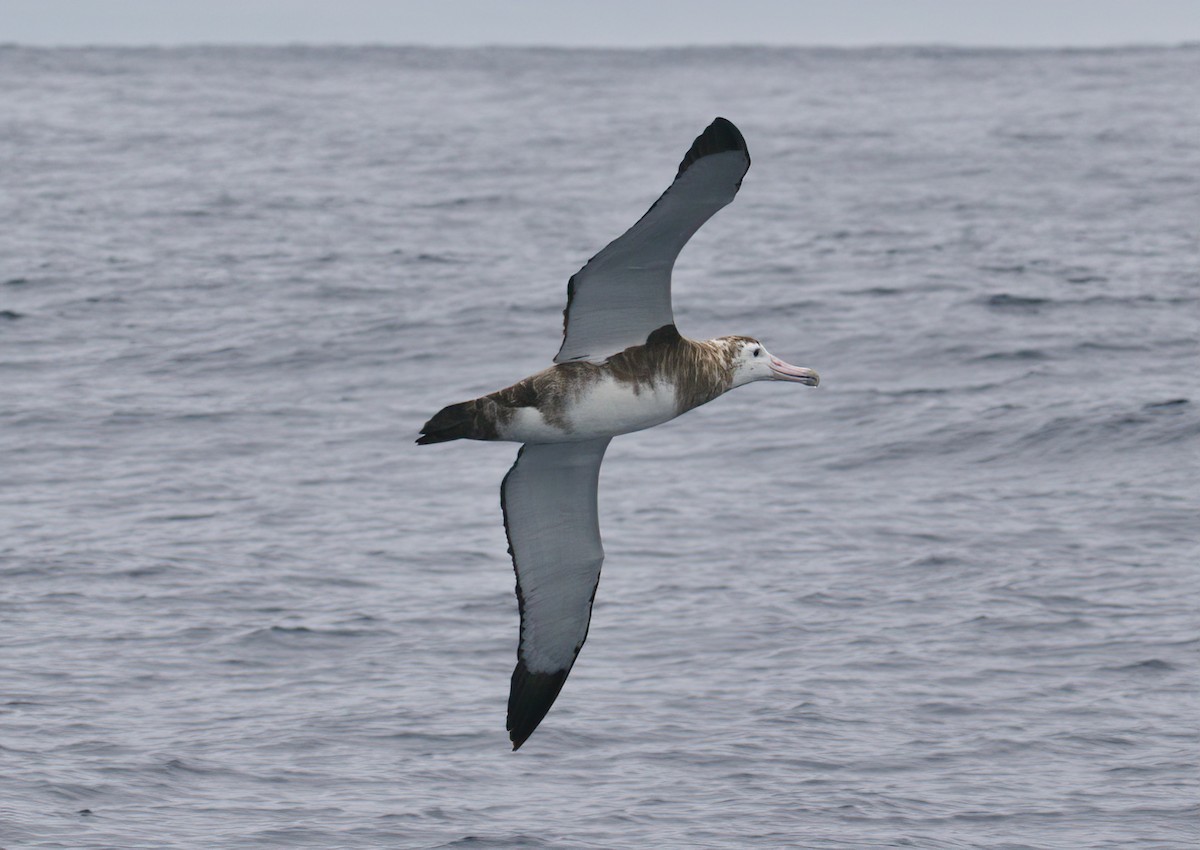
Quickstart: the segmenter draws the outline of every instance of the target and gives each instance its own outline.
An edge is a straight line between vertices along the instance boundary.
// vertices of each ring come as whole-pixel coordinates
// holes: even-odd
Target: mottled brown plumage
[[[754,340],[748,337],[735,336],[706,341],[696,341],[681,336],[674,325],[666,325],[651,333],[645,344],[630,347],[610,357],[602,363],[572,362],[552,366],[505,388],[476,399],[446,407],[427,422],[418,441],[423,444],[458,439],[497,440],[519,408],[536,408],[546,423],[566,431],[570,428],[566,413],[588,388],[607,375],[630,387],[636,396],[643,388],[667,385],[674,388],[678,415],[712,400],[731,388],[737,343]]]

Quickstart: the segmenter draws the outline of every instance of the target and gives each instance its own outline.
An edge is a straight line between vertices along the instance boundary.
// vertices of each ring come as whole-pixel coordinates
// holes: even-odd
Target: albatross
[[[611,437],[662,424],[737,387],[762,379],[818,386],[818,372],[777,359],[753,336],[726,336],[704,341],[686,338],[676,330],[671,303],[671,275],[677,256],[693,234],[714,214],[733,200],[751,163],[743,136],[731,121],[718,117],[697,137],[680,164],[674,181],[638,222],[592,258],[568,282],[562,344],[552,366],[497,392],[445,407],[423,425],[418,445],[462,439],[515,441],[523,444],[501,486],[502,513],[515,573],[520,625],[517,661],[511,680],[506,726],[514,751],[527,740],[555,702],[586,638],[604,554],[598,525],[597,490],[600,466]]]

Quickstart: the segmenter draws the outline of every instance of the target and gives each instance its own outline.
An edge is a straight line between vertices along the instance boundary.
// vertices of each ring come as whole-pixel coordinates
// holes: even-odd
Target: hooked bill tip
[[[814,370],[802,367],[797,367],[777,360],[770,365],[776,379],[800,383],[814,387],[819,385],[820,379],[818,373]]]

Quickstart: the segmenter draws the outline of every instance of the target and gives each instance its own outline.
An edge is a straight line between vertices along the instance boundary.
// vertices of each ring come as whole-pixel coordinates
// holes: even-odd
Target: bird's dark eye
[[[762,351],[761,347],[755,347],[752,351],[752,356],[757,357],[761,355]]]

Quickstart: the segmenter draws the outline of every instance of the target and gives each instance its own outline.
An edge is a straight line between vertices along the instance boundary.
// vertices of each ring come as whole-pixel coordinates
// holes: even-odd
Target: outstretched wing
[[[501,500],[509,546],[516,572],[521,625],[517,664],[512,676],[507,723],[514,751],[528,738],[552,706],[586,638],[592,606],[604,555],[598,526],[597,488],[600,465],[610,439],[606,438],[585,441],[523,445],[501,486]]]
[[[674,323],[670,290],[671,274],[676,258],[689,239],[713,214],[733,200],[751,161],[741,132],[730,122],[718,116],[694,142],[681,163],[674,182],[636,224],[592,258],[568,283],[568,300],[564,315],[564,341],[554,360],[558,363],[580,360],[598,362],[630,346],[642,344],[655,329]]]

